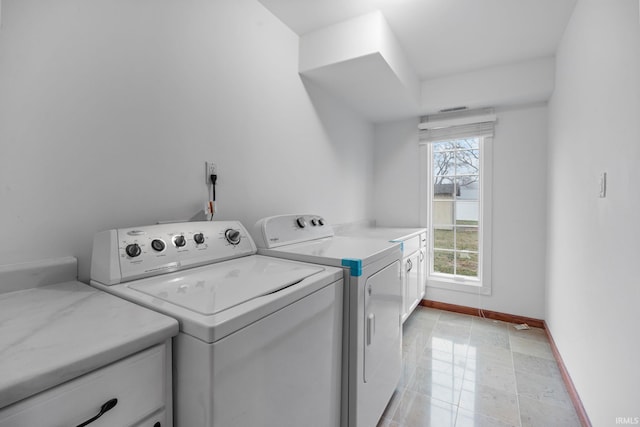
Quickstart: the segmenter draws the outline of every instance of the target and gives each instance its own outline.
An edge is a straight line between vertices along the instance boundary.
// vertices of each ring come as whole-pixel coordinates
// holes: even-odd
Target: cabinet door
[[[428,259],[427,255],[428,251],[427,244],[427,237],[426,233],[421,233],[420,236],[419,274],[418,287],[418,294],[420,299],[424,298],[426,291],[426,281],[428,269]]]
[[[412,312],[416,305],[419,297],[418,287],[419,289],[419,264],[420,260],[419,251],[406,258],[405,263],[405,271],[404,269],[406,286],[405,305],[404,310],[407,316]]]
[[[418,297],[421,301],[425,294],[425,290],[427,271],[427,262],[426,249],[422,248],[419,252],[419,266],[418,270],[417,293]]]

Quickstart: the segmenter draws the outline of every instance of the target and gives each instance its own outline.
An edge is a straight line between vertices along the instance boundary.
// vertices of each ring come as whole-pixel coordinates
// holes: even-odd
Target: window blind
[[[495,124],[497,119],[493,109],[489,108],[469,110],[457,112],[435,114],[421,117],[419,128],[419,143],[423,144],[441,141],[465,138],[477,136],[482,137],[493,137]]]

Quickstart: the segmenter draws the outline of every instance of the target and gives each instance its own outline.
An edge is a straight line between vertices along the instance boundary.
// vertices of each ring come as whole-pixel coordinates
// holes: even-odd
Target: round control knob
[[[205,240],[203,233],[198,233],[194,235],[194,240],[196,243],[197,244],[203,244]]]
[[[128,256],[134,258],[140,255],[141,254],[141,250],[140,246],[136,243],[134,243],[126,246],[125,251]]]
[[[227,241],[233,245],[235,245],[239,244],[241,240],[241,236],[239,231],[234,229],[227,229],[225,232],[225,237]]]
[[[175,237],[174,242],[175,246],[178,247],[184,247],[186,244],[186,240],[184,236],[183,235],[179,235]]]
[[[314,217],[311,221],[312,226],[317,226],[318,224],[318,220],[315,218]]]
[[[321,226],[324,226],[325,224],[325,222],[323,218],[319,218],[318,220],[318,224]]]
[[[166,247],[165,242],[159,239],[155,239],[151,241],[151,246],[155,251],[160,252],[162,252],[165,248]]]
[[[296,221],[297,225],[301,228],[305,228],[307,224],[306,219],[305,221],[304,217],[300,217],[296,219]]]

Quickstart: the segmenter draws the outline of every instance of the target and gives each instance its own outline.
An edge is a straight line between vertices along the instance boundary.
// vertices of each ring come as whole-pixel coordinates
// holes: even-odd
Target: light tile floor
[[[482,427],[535,426],[546,427],[581,426],[563,382],[544,330],[535,328],[517,331],[512,324],[422,307],[419,306],[405,323],[403,329],[403,373],[400,383],[377,427],[422,427],[431,426]]]

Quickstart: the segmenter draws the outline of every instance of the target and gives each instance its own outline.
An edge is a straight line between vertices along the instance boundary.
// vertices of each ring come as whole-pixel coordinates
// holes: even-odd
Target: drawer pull
[[[84,422],[78,425],[77,427],[83,427],[93,422],[102,416],[103,414],[112,409],[117,405],[118,399],[114,398],[108,401],[102,405],[98,414]]]

